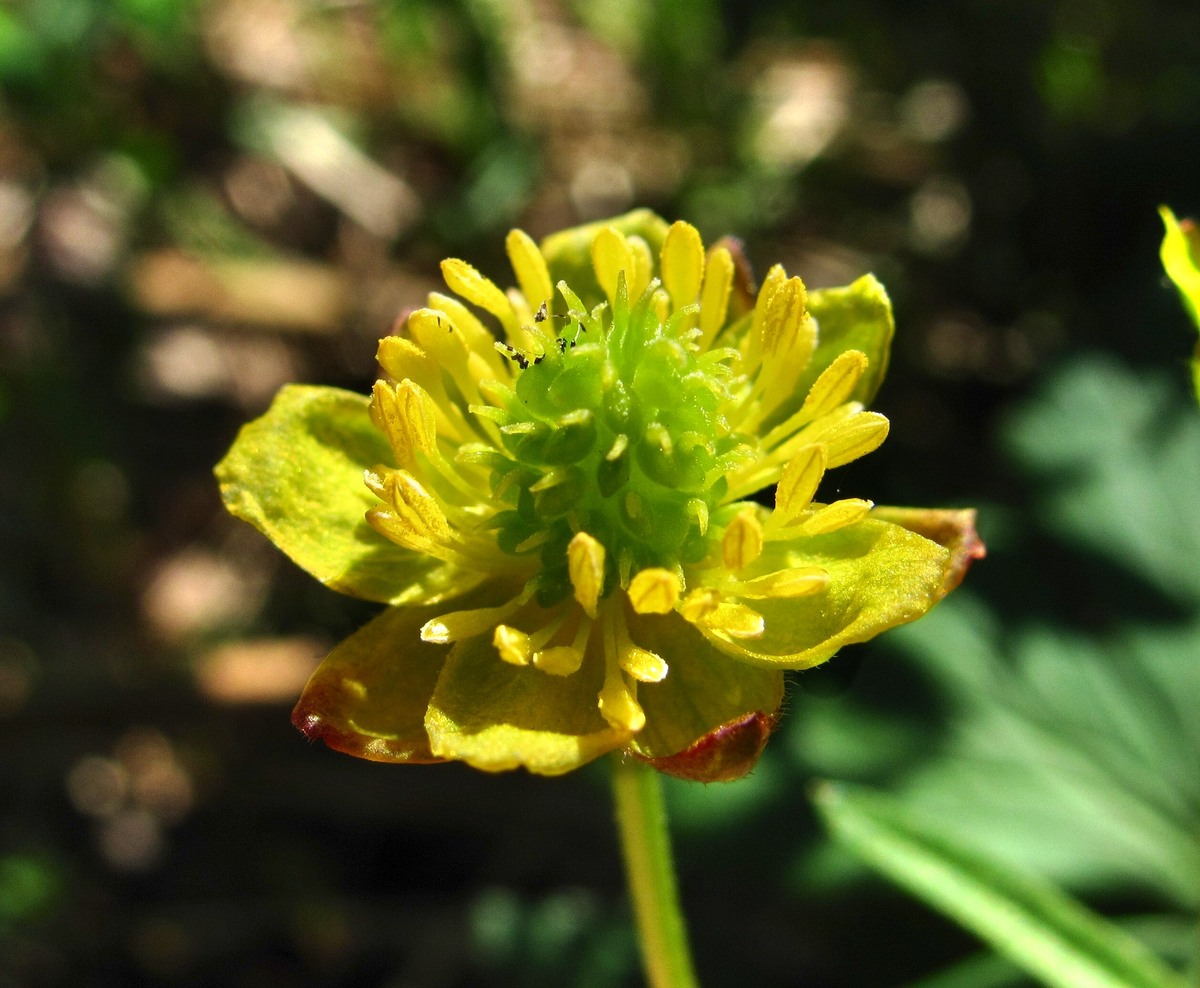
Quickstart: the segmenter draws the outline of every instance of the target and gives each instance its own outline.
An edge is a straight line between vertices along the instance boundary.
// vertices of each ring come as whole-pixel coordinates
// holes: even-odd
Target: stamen
[[[708,614],[697,624],[732,638],[744,639],[761,637],[765,629],[765,620],[763,616],[746,605],[730,601],[724,601]]]
[[[697,342],[701,351],[707,350],[725,324],[734,271],[732,256],[726,247],[716,247],[708,255],[701,295],[700,336]]]
[[[809,506],[816,493],[826,468],[827,456],[825,448],[822,444],[816,443],[800,449],[784,468],[776,489],[775,502],[775,511],[768,521],[768,528],[777,528],[785,524]]]
[[[615,303],[617,295],[619,275],[624,271],[627,283],[631,281],[635,263],[630,246],[625,236],[613,226],[606,226],[599,231],[591,244],[591,255],[593,267],[599,284],[611,303]]]
[[[593,537],[581,531],[574,536],[568,546],[568,574],[574,590],[574,597],[588,616],[594,619],[597,615],[597,605],[603,589],[605,564],[605,550],[603,545]]]
[[[506,250],[522,293],[529,306],[539,305],[543,308],[553,296],[553,286],[544,257],[534,241],[520,229],[513,229],[508,235],[506,242]]]
[[[855,523],[862,519],[873,508],[873,502],[861,499],[841,499],[821,508],[802,522],[799,528],[802,533],[808,535],[827,534]]]
[[[515,335],[520,329],[519,322],[507,297],[495,284],[470,265],[460,259],[446,259],[441,262],[441,269],[447,285],[452,291],[496,317],[510,335]]]
[[[515,628],[502,624],[495,627],[493,637],[493,643],[497,650],[501,659],[513,665],[525,666],[530,663],[532,650],[529,635]]]
[[[732,571],[739,571],[755,561],[761,554],[763,546],[763,528],[754,509],[748,508],[738,513],[728,524],[722,537],[722,560],[726,568]]]
[[[790,598],[813,595],[822,591],[828,586],[830,579],[828,571],[818,565],[780,570],[748,581],[731,581],[723,586],[727,591],[736,596],[754,599],[771,598]]]
[[[435,310],[444,314],[467,341],[471,350],[485,358],[493,369],[493,373],[502,368],[501,364],[490,355],[490,346],[496,336],[472,311],[457,298],[440,292],[431,292],[427,297],[428,308]]]
[[[622,669],[636,680],[648,683],[661,682],[668,674],[668,666],[664,659],[656,653],[635,644],[631,641],[622,608],[615,608],[616,636],[619,663]]]
[[[673,307],[677,310],[697,301],[703,279],[705,259],[702,240],[697,229],[684,221],[676,221],[668,230],[661,251],[661,276],[663,284],[670,296]]]
[[[631,605],[637,614],[666,614],[672,611],[679,599],[683,586],[680,576],[674,572],[663,568],[646,568],[637,573],[630,582],[627,592]]]
[[[580,622],[571,645],[561,645],[535,651],[532,657],[533,664],[539,669],[552,675],[565,676],[573,674],[581,668],[585,656],[593,622],[590,618],[584,617]]]
[[[640,731],[645,726],[645,714],[636,699],[635,687],[626,682],[624,673],[620,666],[615,623],[611,611],[605,618],[603,632],[603,645],[605,664],[605,676],[603,685],[598,695],[598,704],[601,714],[610,725],[619,729],[632,732]]]
[[[510,600],[498,606],[449,612],[431,619],[422,626],[420,634],[423,641],[438,644],[446,644],[477,636],[496,626],[526,603],[532,596],[532,591],[527,589]]]
[[[873,412],[861,412],[823,440],[827,447],[828,459],[827,468],[832,468],[846,464],[873,451],[881,445],[888,435],[890,425],[888,419],[881,414]]]

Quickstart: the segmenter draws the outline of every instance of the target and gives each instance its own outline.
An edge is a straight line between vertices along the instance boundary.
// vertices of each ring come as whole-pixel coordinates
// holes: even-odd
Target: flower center
[[[706,557],[708,520],[727,492],[726,471],[749,456],[755,440],[732,432],[723,412],[745,381],[730,369],[736,350],[700,351],[694,304],[663,317],[670,309],[668,295],[654,281],[631,306],[622,277],[611,308],[604,304],[588,313],[566,284],[559,284],[568,311],[541,320],[533,333],[541,352],[506,350],[520,366],[512,388],[500,385],[486,389],[493,404],[472,409],[499,422],[505,456],[492,466],[492,496],[512,507],[494,518],[499,548],[513,555],[539,552],[542,566],[536,585],[538,601],[547,607],[571,593],[566,547],[576,531],[586,531],[605,547],[604,595],[638,571],[655,566],[673,570]],[[543,332],[541,328],[562,322],[558,333]]]

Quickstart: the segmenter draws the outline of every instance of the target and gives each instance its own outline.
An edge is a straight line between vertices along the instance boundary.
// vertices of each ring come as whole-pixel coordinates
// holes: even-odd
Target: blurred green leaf
[[[942,821],[948,831],[971,839],[1000,859],[1053,876],[1057,881],[1094,886],[1108,883],[1154,890],[1189,910],[1200,900],[1200,847],[1196,809],[1200,802],[1195,766],[1198,745],[1194,711],[1200,700],[1200,675],[1194,659],[1200,652],[1200,627],[1126,630],[1098,646],[1081,637],[1048,628],[1027,629],[1005,643],[993,617],[962,589],[911,629],[897,629],[888,638],[925,667],[945,690],[955,727],[939,755],[911,773],[902,788],[905,803]]]
[[[835,836],[890,879],[988,941],[993,947],[1045,982],[1057,988],[1183,988],[1186,982],[1118,927],[1090,911],[1052,885],[1022,875],[1004,865],[939,836],[897,802],[880,795],[826,783],[813,794],[817,808]]]
[[[1104,357],[1083,357],[1068,367],[1037,397],[1012,417],[1005,434],[1008,446],[1019,460],[1046,479],[1042,508],[1048,525],[1153,583],[1169,596],[1191,603],[1200,602],[1200,516],[1195,492],[1200,491],[1200,411],[1178,401],[1177,390],[1163,377],[1138,378]]]

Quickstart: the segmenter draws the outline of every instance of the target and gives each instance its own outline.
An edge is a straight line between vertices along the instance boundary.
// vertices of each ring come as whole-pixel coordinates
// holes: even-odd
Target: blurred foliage
[[[639,204],[745,240],[752,260],[779,259],[817,288],[876,272],[897,306],[897,351],[876,407],[893,420],[890,442],[842,478],[842,496],[881,490],[892,503],[979,505],[991,555],[971,572],[967,588],[924,621],[795,678],[784,725],[754,776],[735,787],[671,786],[686,900],[705,983],[761,982],[854,985],[1012,983],[967,934],[861,873],[824,843],[802,793],[814,775],[883,786],[979,849],[1058,882],[1116,917],[1139,916],[1137,934],[1172,962],[1187,960],[1196,901],[1197,426],[1181,360],[1192,330],[1156,264],[1158,203],[1195,215],[1200,132],[1200,7],[1182,0],[835,4],[519,0],[18,0],[0,7],[0,851],[0,985],[424,985],[637,983],[601,768],[551,783],[442,768],[391,771],[303,744],[286,713],[320,652],[371,615],[281,564],[261,541],[222,515],[210,471],[238,427],[290,379],[368,388],[376,338],[434,285],[438,258],[462,254],[502,278],[501,233],[518,222],[535,236]]]

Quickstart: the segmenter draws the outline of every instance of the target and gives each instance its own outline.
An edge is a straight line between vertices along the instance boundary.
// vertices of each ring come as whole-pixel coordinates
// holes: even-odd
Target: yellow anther
[[[782,265],[776,264],[769,270],[762,283],[756,300],[752,324],[752,332],[748,335],[756,341],[761,341],[764,323],[775,295],[787,280],[786,272]]]
[[[429,494],[416,478],[406,470],[400,469],[389,474],[387,485],[391,503],[400,521],[408,526],[419,536],[441,542],[450,536],[450,528],[436,498]]]
[[[636,271],[634,256],[626,237],[614,227],[606,226],[600,230],[592,242],[591,249],[592,264],[599,284],[611,303],[615,300],[618,284],[618,277],[621,272],[625,272],[626,285],[630,300],[637,300],[631,289]]]
[[[461,297],[487,311],[499,319],[509,333],[516,333],[519,327],[510,302],[504,292],[472,266],[459,259],[446,259],[441,262],[442,273],[448,287]]]
[[[624,646],[620,653],[619,664],[624,671],[640,682],[653,683],[662,681],[667,675],[668,667],[661,655],[631,643]]]
[[[732,571],[739,571],[757,559],[761,554],[763,546],[763,529],[754,508],[748,508],[738,513],[728,524],[722,537],[722,560],[726,568]]]
[[[618,666],[616,674],[607,678],[598,696],[598,704],[601,714],[610,725],[618,729],[635,733],[641,730],[645,724],[645,715],[629,685],[625,682]]]
[[[495,335],[469,308],[456,298],[442,293],[431,292],[427,299],[429,308],[442,313],[464,337],[468,344],[472,357],[483,361],[493,376],[502,373],[508,364],[500,359],[493,349]]]
[[[406,379],[399,382],[394,391],[395,407],[410,445],[417,450],[428,453],[436,448],[437,434],[436,421],[436,410],[433,400],[425,390],[411,380]]]
[[[821,567],[813,566],[780,570],[752,580],[733,584],[729,589],[738,596],[755,599],[770,598],[790,598],[813,595],[822,591],[828,586],[830,578],[828,571]]]
[[[761,614],[746,605],[728,601],[723,601],[714,608],[706,612],[693,622],[700,627],[712,630],[733,638],[759,638],[765,630],[765,620]]]
[[[536,310],[544,302],[549,302],[553,295],[553,286],[545,260],[536,243],[523,230],[513,229],[506,239],[506,250],[525,301],[532,310]]]
[[[702,240],[696,228],[683,221],[677,221],[670,227],[664,240],[661,252],[660,267],[663,284],[670,295],[673,308],[678,309],[697,301],[699,296],[704,273],[704,252]]]
[[[708,615],[714,612],[721,603],[720,593],[711,588],[701,588],[690,593],[683,599],[678,608],[678,612],[688,621],[695,624],[700,622]]]
[[[513,665],[522,666],[528,665],[530,661],[530,645],[529,636],[520,630],[502,624],[496,626],[493,635],[493,643],[503,660]]]
[[[889,429],[889,422],[883,415],[873,412],[861,412],[840,425],[821,439],[827,447],[827,469],[843,465],[871,452],[880,446],[887,436]]]
[[[408,331],[417,345],[439,364],[454,367],[467,365],[467,338],[455,331],[455,325],[444,312],[439,312],[435,309],[419,309],[408,316]]]
[[[701,349],[707,349],[725,323],[734,272],[734,265],[732,256],[727,248],[721,246],[713,249],[708,255],[701,294],[701,307],[700,322],[701,336],[699,343]]]
[[[841,499],[819,509],[799,526],[801,533],[808,535],[827,534],[858,522],[872,509],[874,503],[861,499]]]
[[[827,457],[825,447],[820,443],[802,447],[784,467],[775,495],[775,508],[783,521],[792,518],[808,506],[815,495],[826,468]]]
[[[807,293],[802,280],[796,276],[783,282],[771,297],[762,325],[764,359],[777,358],[794,361],[793,371],[804,366],[810,357],[815,340],[815,330],[807,312]]]
[[[532,656],[532,664],[540,670],[553,675],[562,676],[570,675],[580,670],[584,657],[584,651],[571,645],[560,645],[534,652]]]
[[[662,568],[646,568],[637,573],[630,582],[627,593],[631,604],[635,612],[643,614],[668,614],[674,609],[682,590],[682,583],[679,576],[673,571]]]
[[[525,592],[506,603],[498,606],[449,612],[438,616],[425,623],[419,632],[423,641],[439,644],[446,644],[478,636],[495,627],[528,600],[532,594]]]
[[[375,381],[369,406],[369,414],[372,421],[386,436],[392,449],[396,465],[411,469],[415,468],[415,451],[409,434],[397,408],[396,395],[392,387],[383,380]]]
[[[568,574],[574,590],[574,597],[589,617],[594,619],[597,615],[597,605],[603,590],[605,565],[605,548],[600,542],[585,532],[579,532],[572,539],[568,546]]]
[[[379,343],[376,359],[388,378],[397,381],[407,377],[424,383],[436,372],[436,368],[424,350],[410,339],[393,335],[382,337]]]
[[[641,297],[649,284],[653,273],[653,256],[649,246],[642,237],[635,235],[629,235],[627,240],[633,259],[633,270],[628,282],[628,292],[631,302]]]
[[[803,421],[811,421],[830,412],[851,398],[869,363],[867,356],[859,350],[847,350],[838,355],[814,382],[802,407],[801,414]]]

